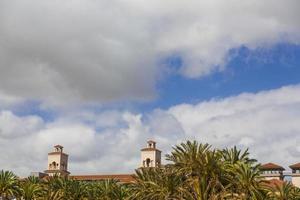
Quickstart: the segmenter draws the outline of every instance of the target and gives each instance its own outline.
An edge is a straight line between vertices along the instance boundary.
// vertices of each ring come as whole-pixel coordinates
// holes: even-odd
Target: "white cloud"
[[[185,104],[174,106],[167,110],[156,110],[144,115],[121,111],[107,111],[98,113],[86,110],[75,113],[63,115],[51,122],[44,121],[39,116],[27,116],[23,117],[17,116],[10,111],[0,111],[0,151],[5,153],[0,154],[1,168],[10,169],[23,176],[27,175],[31,171],[45,170],[48,151],[52,151],[52,146],[58,143],[65,146],[65,151],[70,154],[69,169],[74,174],[132,173],[134,168],[138,167],[140,155],[139,149],[144,147],[146,139],[154,139],[158,141],[158,146],[165,154],[171,150],[171,146],[187,139],[195,139],[204,143],[208,142],[216,147],[226,147],[237,145],[241,148],[249,147],[252,154],[262,162],[275,162],[287,166],[299,161],[300,152],[298,146],[300,139],[300,85],[294,85],[273,90],[260,92],[255,94],[247,93],[222,99],[215,99],[199,103],[195,105]]]
[[[13,106],[15,106],[20,103],[24,101],[24,99],[16,97],[16,96],[7,95],[3,93],[0,92],[0,108],[4,109],[5,108],[9,108]]]
[[[195,138],[203,142],[207,142],[219,147],[237,145],[241,147],[250,147],[250,150],[257,156],[260,161],[264,162],[271,161],[286,165],[299,161],[295,155],[297,144],[300,140],[299,134],[300,130],[299,118],[300,116],[300,86],[296,85],[269,91],[262,92],[255,94],[242,94],[237,96],[203,102],[196,105],[179,105],[172,108],[167,111],[170,115],[174,116],[180,122],[185,134]]]
[[[138,166],[139,149],[150,135],[147,127],[145,127],[141,120],[141,115],[136,115],[128,113],[119,113],[122,119],[122,123],[126,123],[127,127],[109,127],[96,133],[97,126],[92,126],[82,123],[77,120],[62,120],[58,119],[54,122],[41,122],[40,118],[32,116],[24,117],[19,117],[8,111],[2,111],[0,115],[0,151],[5,153],[0,153],[1,168],[12,170],[22,176],[26,176],[32,171],[41,171],[46,169],[47,153],[52,150],[53,145],[60,144],[64,146],[66,152],[70,154],[70,162],[69,166],[72,173],[86,173],[133,172],[134,168]]]
[[[43,123],[42,119],[36,116],[18,117],[13,114],[9,111],[4,111],[0,112],[0,125],[1,123],[0,130],[0,138],[4,138],[9,137],[7,138],[15,137],[19,137],[30,134],[42,128],[43,127]]]
[[[161,59],[174,54],[183,57],[183,66],[180,70],[182,74],[188,77],[198,77],[209,74],[216,70],[222,70],[226,64],[228,51],[233,48],[237,48],[243,45],[249,48],[265,47],[280,42],[287,42],[299,44],[300,27],[299,22],[300,14],[298,10],[300,4],[298,0],[287,0],[245,1],[231,0],[227,1],[217,0],[191,0],[187,1],[175,0],[132,0],[124,1],[118,0],[102,1],[83,0],[67,1],[27,0],[29,1],[1,0],[0,5],[0,92],[12,96],[45,101],[53,103],[68,104],[72,102],[107,102],[123,100],[148,100],[155,97],[155,84],[165,69],[157,64]]]

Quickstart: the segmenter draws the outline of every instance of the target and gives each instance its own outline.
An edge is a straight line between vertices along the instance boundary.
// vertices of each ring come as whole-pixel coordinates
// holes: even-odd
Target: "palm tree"
[[[18,184],[18,180],[17,176],[12,173],[13,172],[1,170],[0,175],[0,198],[1,196],[3,200],[6,200],[10,198],[18,196],[20,194],[20,190]]]
[[[20,185],[21,194],[22,200],[36,200],[37,198],[42,196],[42,191],[43,193],[42,187],[39,183],[38,179],[35,177],[28,177],[26,180],[21,182]]]
[[[33,184],[40,184],[41,183],[41,179],[37,177],[33,176],[29,176],[26,180],[28,181],[26,182],[29,182]]]
[[[123,184],[117,183],[118,186],[114,192],[114,194],[115,200],[126,200],[129,195],[129,191],[130,192],[128,188],[128,184]]]
[[[275,200],[299,200],[300,198],[300,189],[295,187],[290,183],[289,182],[285,182],[281,184],[278,184],[278,183],[272,186],[267,187],[268,192],[270,199]]]
[[[99,186],[98,188],[96,183],[98,182],[88,182],[87,185],[87,200],[97,200],[97,197],[100,192],[99,191]]]
[[[178,176],[172,168],[143,168],[136,170],[135,178],[136,182],[130,185],[130,189],[131,195],[129,199],[136,200],[164,200],[169,199],[171,200],[188,199],[189,194],[187,190],[184,186],[184,177]]]
[[[69,200],[82,200],[86,198],[87,196],[87,185],[85,182],[77,181],[73,179],[70,179],[66,177],[62,177],[64,178],[60,178],[60,188],[62,199]]]
[[[166,159],[172,162],[172,166],[179,172],[177,173],[181,173],[189,175],[195,175],[199,173],[201,173],[201,169],[205,166],[205,161],[206,153],[210,151],[210,146],[207,144],[198,144],[198,142],[194,141],[192,142],[188,141],[185,143],[181,143],[181,144],[174,147],[173,148],[173,152],[172,150],[171,154],[166,155]]]
[[[263,193],[261,187],[262,180],[260,177],[259,165],[253,166],[250,165],[246,163],[241,162],[237,162],[236,164],[229,166],[227,164],[227,178],[229,178],[228,183],[229,181],[228,190],[230,190],[230,194],[233,196],[239,196],[239,199],[246,199],[244,200],[253,199],[255,200],[260,199],[264,199],[263,197]]]
[[[254,159],[249,158],[249,154],[248,149],[244,151],[239,150],[235,147],[228,149],[227,148],[220,151],[225,172],[224,175],[225,178],[223,184],[226,185],[228,192],[228,197],[236,199],[264,199],[264,193],[260,186],[261,181],[260,176],[259,165],[255,162],[258,162]]]
[[[222,184],[223,180],[223,174],[224,170],[221,161],[221,157],[220,153],[214,150],[211,150],[211,146],[207,144],[200,144],[195,141],[187,141],[186,143],[182,143],[174,147],[172,153],[166,156],[167,160],[173,162],[169,165],[176,170],[178,175],[185,177],[185,184],[188,185],[190,194],[193,199],[201,200],[216,199],[220,198],[225,195],[225,188]]]
[[[102,200],[121,200],[126,198],[124,197],[128,196],[124,194],[125,190],[125,186],[120,185],[117,180],[109,179],[107,180],[101,181],[96,184],[96,186],[98,189],[98,193],[97,197]]]
[[[62,186],[62,182],[61,178],[57,176],[52,176],[54,177],[46,177],[48,178],[41,183],[41,184],[43,192],[41,200],[61,200],[63,199],[61,190]]]
[[[293,187],[292,194],[292,198],[294,198],[294,200],[297,200],[295,199],[299,200],[300,198],[300,188],[296,187]]]
[[[249,152],[247,148],[243,153],[240,149],[239,151],[235,145],[233,148],[227,149],[229,148],[224,149],[221,151],[220,152],[224,161],[225,162],[229,164],[236,164],[238,162],[243,162],[248,164],[252,164],[257,162],[257,160],[249,158],[250,153]]]

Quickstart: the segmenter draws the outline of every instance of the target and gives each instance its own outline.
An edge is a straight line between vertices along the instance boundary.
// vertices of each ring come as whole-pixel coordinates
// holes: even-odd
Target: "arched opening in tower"
[[[150,167],[151,160],[148,158],[146,160],[146,166],[149,167]]]

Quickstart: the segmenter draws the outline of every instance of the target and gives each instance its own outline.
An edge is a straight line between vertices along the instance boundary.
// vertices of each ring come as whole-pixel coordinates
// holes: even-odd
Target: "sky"
[[[166,155],[175,145],[188,139],[211,144],[215,149],[237,146],[242,149],[249,149],[252,156],[262,163],[271,162],[283,165],[287,170],[289,165],[300,161],[300,52],[300,2],[296,0],[253,0],[249,1],[223,0],[151,0],[82,0],[64,1],[30,0],[26,1],[2,0],[0,7],[0,168],[13,171],[20,176],[26,176],[33,171],[44,171],[47,166],[47,154],[57,144],[63,145],[65,152],[69,154],[69,171],[73,174],[86,174],[131,173],[139,166],[140,152],[148,139],[156,140],[158,148]]]

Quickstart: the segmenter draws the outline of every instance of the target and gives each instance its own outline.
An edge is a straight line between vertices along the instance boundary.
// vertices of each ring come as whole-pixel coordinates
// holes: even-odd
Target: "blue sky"
[[[286,43],[281,43],[268,48],[262,48],[251,50],[246,47],[242,47],[231,51],[230,56],[230,61],[226,64],[226,68],[222,71],[214,73],[209,76],[200,78],[192,79],[187,78],[173,72],[163,80],[159,82],[157,86],[159,93],[159,97],[153,102],[147,103],[141,106],[141,109],[151,109],[159,107],[165,109],[173,105],[184,103],[191,103],[193,104],[213,98],[222,98],[239,94],[245,92],[255,93],[259,91],[273,89],[288,85],[300,83],[300,46]],[[172,68],[178,69],[182,63],[179,56],[167,60],[168,65]]]
[[[240,1],[236,0],[192,0],[188,1],[176,0],[129,0],[125,2],[116,0],[105,1],[81,0],[68,1],[16,0],[1,0],[0,8],[0,152],[0,166],[25,176],[30,171],[40,171],[44,169],[48,153],[55,144],[62,144],[70,155],[70,170],[72,174],[86,173],[127,173],[136,168],[139,162],[139,149],[143,147],[146,140],[151,139],[157,140],[158,146],[164,153],[169,151],[174,144],[190,138],[221,148],[236,145],[240,148],[250,148],[250,152],[261,162],[274,162],[287,166],[300,160],[300,54],[300,2],[296,0],[277,1],[271,0]]]

